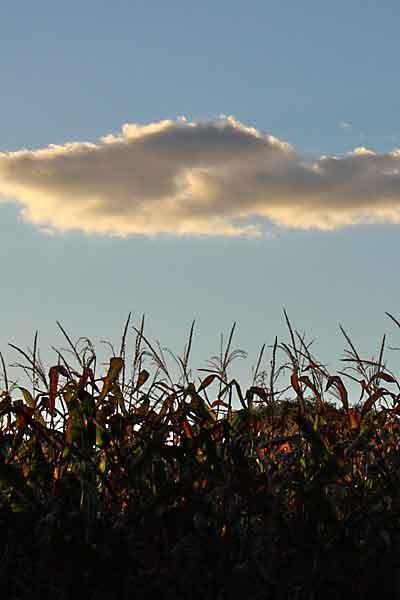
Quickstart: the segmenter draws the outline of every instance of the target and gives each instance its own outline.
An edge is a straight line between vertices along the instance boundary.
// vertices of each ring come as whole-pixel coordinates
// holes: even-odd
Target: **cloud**
[[[400,223],[400,150],[378,155],[366,148],[359,148],[341,157],[324,156],[308,160],[288,144],[270,135],[244,125],[232,117],[222,117],[212,122],[191,122],[184,119],[166,120],[146,125],[124,124],[119,135],[108,135],[94,143],[76,142],[34,150],[0,153],[0,202],[17,201],[24,218],[45,230],[56,232],[75,229],[90,234],[102,234],[119,236],[168,234],[179,235],[261,235],[270,225],[293,228],[330,230],[345,226],[366,223]]]
[[[340,122],[339,123],[339,127],[342,129],[348,129],[352,128],[352,124],[348,122],[342,121]]]

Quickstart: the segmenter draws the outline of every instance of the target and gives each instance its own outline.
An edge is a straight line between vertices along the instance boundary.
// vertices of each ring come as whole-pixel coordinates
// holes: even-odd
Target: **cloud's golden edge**
[[[124,124],[119,135],[105,135],[96,142],[75,142],[39,149],[0,153],[0,198],[2,202],[17,201],[24,219],[51,232],[77,230],[90,234],[125,236],[132,235],[192,235],[257,236],[268,230],[269,224],[291,228],[329,230],[362,223],[400,223],[400,150],[378,155],[366,148],[358,148],[342,157],[322,156],[312,161],[306,159],[289,144],[241,123],[232,117],[222,117],[211,122],[195,122],[184,119],[165,120],[145,125]]]

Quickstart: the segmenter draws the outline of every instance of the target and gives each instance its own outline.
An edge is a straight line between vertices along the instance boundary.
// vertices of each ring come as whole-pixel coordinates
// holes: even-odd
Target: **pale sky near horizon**
[[[337,327],[340,321],[366,359],[376,354],[383,334],[387,332],[389,345],[400,346],[400,333],[384,312],[400,317],[398,265],[400,224],[400,129],[398,118],[400,90],[397,59],[400,6],[396,1],[258,1],[145,1],[28,2],[4,0],[0,5],[0,242],[2,269],[0,349],[10,363],[18,358],[6,343],[30,347],[36,329],[44,356],[49,346],[65,347],[55,322],[59,320],[75,340],[81,336],[118,343],[128,312],[136,326],[145,312],[149,338],[181,354],[193,318],[196,322],[191,367],[205,368],[207,359],[219,351],[219,335],[238,322],[233,346],[250,354],[230,371],[247,385],[261,345],[288,340],[282,311],[285,306],[294,327],[314,340],[315,356],[335,370],[347,344]],[[398,356],[389,351],[387,356],[395,368]]]

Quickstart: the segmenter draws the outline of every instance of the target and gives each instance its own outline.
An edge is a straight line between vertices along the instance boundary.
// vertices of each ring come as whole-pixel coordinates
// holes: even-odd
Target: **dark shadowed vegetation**
[[[398,597],[400,590],[400,468],[399,441],[400,384],[386,366],[384,337],[376,360],[363,360],[345,331],[347,347],[344,371],[332,375],[313,357],[303,337],[293,330],[286,316],[290,341],[261,349],[251,385],[246,392],[228,374],[233,360],[244,354],[232,348],[233,327],[225,349],[194,377],[188,365],[194,326],[182,357],[173,356],[180,373],[172,380],[162,347],[150,343],[144,333],[144,319],[136,332],[132,350],[127,350],[129,318],[118,350],[112,349],[107,367],[98,366],[95,349],[87,338],[73,343],[60,324],[69,348],[57,352],[56,364],[45,370],[35,342],[32,352],[13,346],[22,361],[18,366],[32,381],[24,387],[10,380],[4,360],[0,410],[0,576],[3,598],[114,599],[140,598],[221,600],[229,598],[294,600]],[[359,386],[360,394],[356,401],[350,401],[347,380]]]

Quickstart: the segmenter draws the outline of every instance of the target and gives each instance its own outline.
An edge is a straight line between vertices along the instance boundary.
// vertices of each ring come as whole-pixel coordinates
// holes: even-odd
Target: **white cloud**
[[[149,235],[166,233],[176,235],[258,235],[271,223],[280,226],[306,229],[311,228],[326,230],[354,224],[383,222],[400,223],[400,150],[379,155],[363,147],[341,157],[322,156],[310,163],[288,144],[239,122],[232,117],[222,117],[212,122],[190,122],[182,118],[143,125],[124,124],[120,134],[105,136],[95,143],[77,142],[35,150],[0,153],[0,201],[17,200],[24,218],[44,229],[53,231],[78,230],[91,234],[126,235],[136,234]]]
[[[374,156],[377,154],[373,151],[363,146],[359,147],[357,147],[350,153],[348,154],[353,154],[359,156]]]

